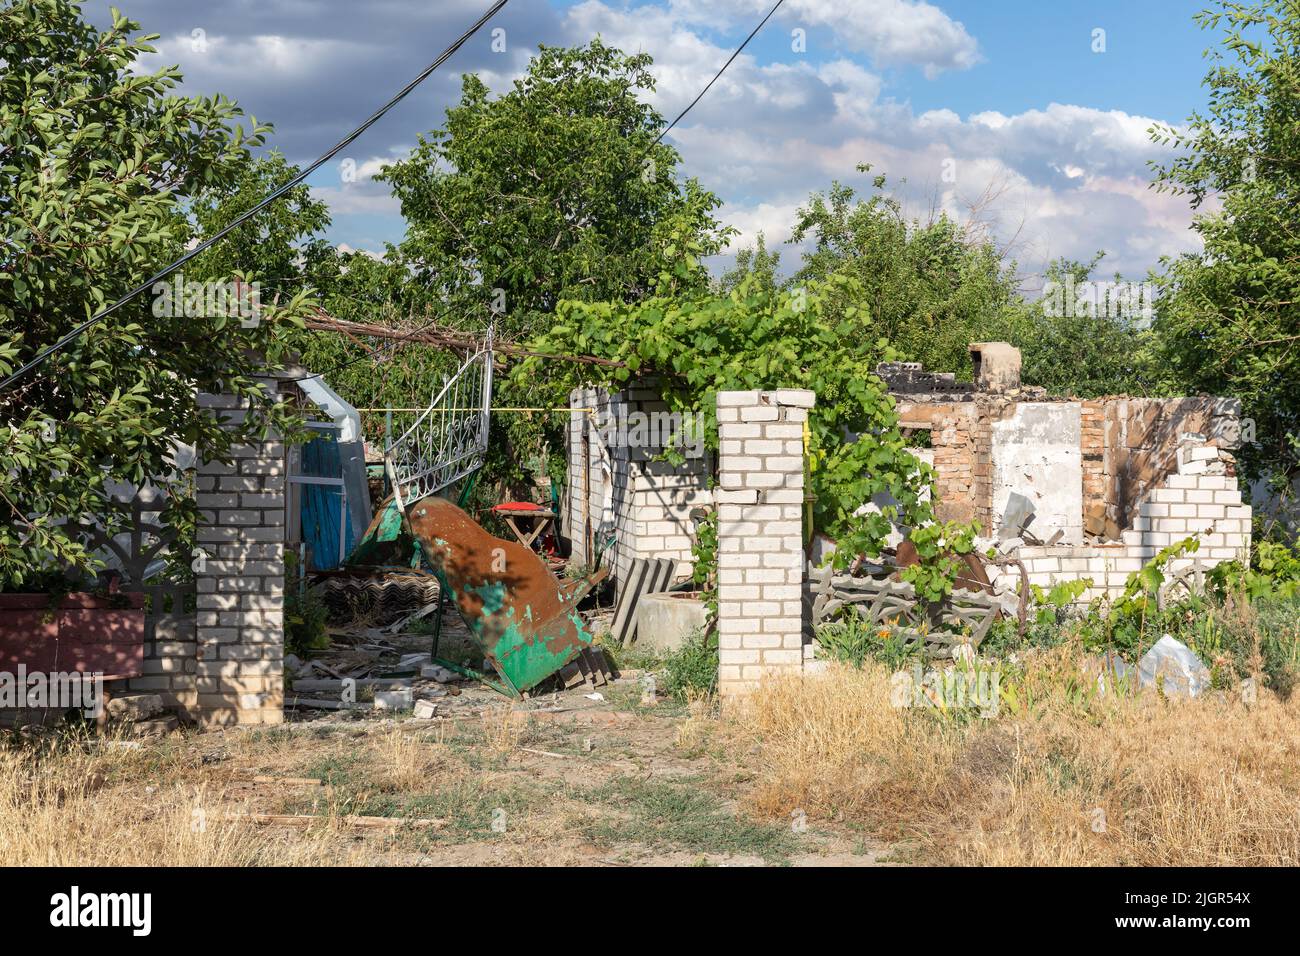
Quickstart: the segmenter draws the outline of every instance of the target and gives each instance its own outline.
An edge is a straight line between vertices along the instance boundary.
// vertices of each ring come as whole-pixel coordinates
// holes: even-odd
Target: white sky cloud
[[[725,199],[721,217],[742,230],[736,246],[749,244],[761,229],[771,244],[787,236],[797,207],[836,179],[868,187],[854,168],[864,161],[886,175],[914,213],[923,217],[934,207],[961,214],[966,204],[992,189],[999,197],[987,216],[1000,242],[1013,241],[1024,272],[1038,272],[1050,255],[1087,259],[1099,248],[1109,250],[1106,266],[1139,278],[1159,257],[1196,247],[1186,202],[1150,191],[1148,162],[1165,156],[1146,135],[1153,118],[1076,104],[1051,102],[1018,112],[987,110],[963,115],[943,106],[918,110],[899,96],[895,69],[909,67],[929,76],[969,69],[981,60],[979,42],[938,4],[905,0],[787,0],[762,39],[741,55],[670,137],[683,155],[683,168]],[[155,0],[137,0],[131,13],[163,36],[147,66],[181,63],[188,92],[224,92],[278,128],[270,141],[296,162],[308,162],[432,55],[418,37],[449,37],[479,5],[472,0],[433,5],[413,0],[380,0],[360,17],[350,2],[323,0],[315,17],[302,18],[297,0],[266,0],[251,11],[241,0],[218,0],[201,16]],[[618,0],[588,0],[563,8],[536,0],[509,10],[507,54],[492,54],[486,32],[354,148],[357,181],[320,180],[316,190],[338,217],[363,216],[367,236],[374,234],[377,216],[393,217],[393,240],[401,233],[398,205],[372,177],[383,163],[405,154],[417,133],[440,125],[444,108],[457,97],[460,70],[473,69],[495,90],[504,90],[524,69],[537,42],[576,44],[600,34],[609,44],[654,55],[658,88],[649,98],[670,119],[699,92],[773,0],[664,0],[632,6]],[[767,63],[782,34],[800,27],[821,32],[815,55],[784,54]],[[785,267],[797,266],[797,251],[786,250]]]
[[[1047,259],[1061,255],[1086,260],[1102,247],[1109,252],[1105,266],[1140,278],[1160,254],[1174,254],[1195,247],[1186,203],[1150,192],[1147,162],[1164,154],[1146,135],[1153,118],[1057,102],[1015,114],[985,111],[965,116],[944,108],[920,112],[889,97],[882,77],[858,59],[765,64],[744,53],[670,137],[683,154],[685,170],[728,199],[721,216],[740,230],[731,251],[751,244],[758,231],[764,231],[770,246],[788,236],[797,206],[836,179],[869,185],[854,172],[857,163],[871,163],[873,173],[884,173],[915,215],[925,218],[933,207],[963,220],[986,192],[998,197],[980,216],[1028,273],[1040,272]],[[670,117],[694,96],[732,50],[706,36],[708,29],[754,15],[765,3],[674,1],[671,6],[618,7],[600,0],[587,0],[570,10],[565,25],[575,37],[597,34],[625,49],[655,52],[656,106]],[[870,53],[872,65],[907,61],[933,70],[965,68],[978,60],[977,46],[961,26],[930,5],[899,2],[835,4],[826,0],[787,0],[793,11],[786,20],[835,25],[837,39]],[[845,25],[855,16],[866,21],[863,6],[878,15],[869,28]],[[797,266],[798,250],[786,250],[785,268]]]
[[[981,61],[977,42],[963,26],[934,5],[916,0],[786,0],[776,18],[783,29],[826,27],[834,31],[837,42],[848,50],[865,54],[881,66],[918,66],[931,78],[944,71],[966,69]],[[679,21],[695,26],[717,29],[742,23],[754,24],[772,7],[772,0],[671,0],[671,12]]]

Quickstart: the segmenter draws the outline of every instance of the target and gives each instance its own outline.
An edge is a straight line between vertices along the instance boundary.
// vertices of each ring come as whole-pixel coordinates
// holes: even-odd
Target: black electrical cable
[[[664,136],[676,126],[700,101],[736,58],[746,47],[781,6],[784,0],[779,0],[748,36],[732,54],[717,73],[686,108],[670,123],[662,130],[651,144],[650,148],[660,142]]]
[[[408,95],[462,46],[510,1],[498,0],[489,10],[406,86],[351,133],[313,163],[221,230],[65,335],[0,382],[0,391],[4,391],[29,371],[44,363],[56,352],[62,349],[121,307],[190,261],[287,192],[301,183],[312,173],[350,144]]]

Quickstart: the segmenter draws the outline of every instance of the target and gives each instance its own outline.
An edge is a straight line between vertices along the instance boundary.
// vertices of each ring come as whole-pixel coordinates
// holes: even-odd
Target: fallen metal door
[[[549,677],[591,645],[593,637],[576,610],[578,602],[607,574],[604,569],[587,579],[561,582],[552,574],[540,556],[522,544],[493,537],[457,506],[435,495],[410,504],[407,515],[410,531],[420,544],[424,554],[489,662],[499,675],[506,692],[516,697]]]

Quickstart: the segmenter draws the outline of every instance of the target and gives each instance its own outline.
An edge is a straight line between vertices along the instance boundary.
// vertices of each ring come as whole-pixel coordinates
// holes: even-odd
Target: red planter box
[[[51,597],[46,594],[0,594],[0,670],[15,672],[20,664],[29,672],[101,672],[107,680],[139,676],[143,673],[145,619],[144,594],[126,592],[107,597],[84,592],[67,594],[56,608],[51,608]]]

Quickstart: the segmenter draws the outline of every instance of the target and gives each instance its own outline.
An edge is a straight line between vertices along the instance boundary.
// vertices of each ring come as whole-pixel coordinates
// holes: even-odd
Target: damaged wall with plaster
[[[955,373],[931,373],[915,363],[885,363],[878,371],[893,396],[903,429],[929,432],[930,448],[916,451],[935,468],[935,510],[940,520],[978,521],[985,535],[1015,539],[1019,529],[1002,527],[1013,495],[1027,498],[1035,514],[1016,545],[1033,583],[1048,587],[1060,580],[1093,577],[1096,593],[1121,591],[1128,575],[1166,546],[1193,534],[1202,542],[1197,556],[1174,563],[1175,571],[1194,562],[1206,567],[1249,554],[1251,508],[1242,502],[1230,449],[1240,437],[1239,402],[1211,397],[1152,399],[1121,396],[1082,400],[1049,398],[1044,390],[1019,384],[1020,353],[1004,343],[977,343],[971,347],[976,381],[958,383]],[[695,508],[713,505],[714,494],[706,489],[713,462],[708,457],[690,460],[682,467],[655,460],[653,450],[606,446],[598,427],[599,415],[666,409],[649,382],[613,395],[596,389],[575,390],[571,397],[567,506],[562,527],[577,560],[587,563],[609,543],[602,560],[620,579],[634,558],[676,558],[680,578],[689,573]]]
[[[668,408],[650,382],[612,394],[597,388],[575,389],[570,396],[567,485],[561,532],[569,542],[573,559],[592,566],[597,555],[617,582],[625,580],[633,559],[668,558],[678,561],[677,578],[685,578],[691,573],[695,521],[690,517],[693,509],[712,507],[713,497],[707,486],[712,470],[712,456],[709,452],[678,465],[655,459],[661,452],[657,447],[635,447],[609,440],[603,425],[609,418],[622,419],[631,413],[666,413]]]
[[[990,418],[990,499],[991,531],[996,538],[1002,531],[1002,516],[1006,514],[1013,493],[1024,495],[1033,505],[1035,516],[1030,528],[1062,532],[1061,543],[1075,545],[1083,544],[1083,497],[1080,436],[1081,430],[1081,408],[1078,402],[1044,403],[1011,403],[998,410],[1000,414]]]
[[[885,364],[878,369],[894,396],[902,428],[929,430],[936,477],[936,513],[943,520],[979,521],[984,533],[994,538],[1014,537],[1019,529],[1002,527],[1013,495],[1023,495],[1035,510],[1018,554],[1025,563],[1033,583],[1048,586],[1060,580],[1093,577],[1096,592],[1122,590],[1126,577],[1163,548],[1189,536],[1197,536],[1201,546],[1195,557],[1174,562],[1174,571],[1197,562],[1204,567],[1249,555],[1251,508],[1243,503],[1230,450],[1241,437],[1240,406],[1236,400],[1208,397],[1155,399],[1120,396],[1083,400],[1049,398],[1042,390],[1019,386],[1019,354],[997,342],[971,346],[978,377],[976,384],[959,384],[952,373],[931,373],[914,364]]]

